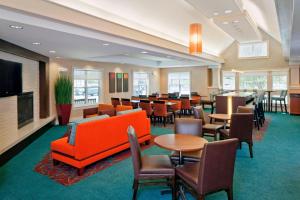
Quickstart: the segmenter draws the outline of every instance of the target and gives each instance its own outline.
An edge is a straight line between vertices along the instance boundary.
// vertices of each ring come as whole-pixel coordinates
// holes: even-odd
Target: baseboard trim
[[[18,154],[29,145],[34,141],[40,137],[42,135],[48,130],[52,127],[54,126],[54,124],[55,120],[52,120],[36,131],[25,139],[15,145],[0,155],[0,167],[2,166],[15,156]]]

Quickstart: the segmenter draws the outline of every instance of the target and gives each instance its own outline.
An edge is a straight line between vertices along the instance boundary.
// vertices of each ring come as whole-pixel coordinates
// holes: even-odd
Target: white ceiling
[[[254,25],[257,25],[280,42],[280,36],[275,5],[273,0],[185,0],[109,0],[47,0],[94,16],[95,16],[135,29],[179,43],[188,46],[188,25],[195,22],[203,24],[203,48],[204,52],[218,56],[234,41],[235,35],[227,34],[218,27],[211,19],[214,15],[214,11],[224,15],[224,11],[230,9],[233,13],[242,9],[246,9],[254,21]],[[249,28],[244,30],[243,35],[237,38],[243,38],[246,42]],[[249,36],[248,42],[253,40],[253,36]]]
[[[6,10],[0,7],[0,38],[28,49],[53,58],[58,58],[77,59],[91,61],[106,62],[130,64],[153,67],[173,67],[196,66],[216,66],[217,63],[197,58],[193,56],[185,55],[143,44],[141,44],[123,39],[99,33],[73,26],[51,21],[47,19],[37,18],[32,16]],[[23,26],[23,29],[15,29],[8,27],[11,25]],[[40,43],[40,45],[33,45],[34,41]],[[53,49],[57,53],[50,53]],[[148,54],[142,54],[145,50]]]
[[[49,0],[73,9],[92,15],[135,29],[140,30],[146,33],[153,35],[187,46],[189,41],[189,24],[197,22],[202,24],[203,30],[203,52],[211,54],[218,55],[233,42],[232,38],[221,30],[209,19],[184,0],[113,0],[109,1],[105,0]]]

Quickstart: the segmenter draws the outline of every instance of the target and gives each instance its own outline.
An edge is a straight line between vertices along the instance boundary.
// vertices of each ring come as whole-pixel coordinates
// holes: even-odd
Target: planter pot
[[[61,105],[56,105],[58,118],[59,124],[60,125],[65,125],[69,123],[70,113],[71,115],[72,104],[59,104]]]

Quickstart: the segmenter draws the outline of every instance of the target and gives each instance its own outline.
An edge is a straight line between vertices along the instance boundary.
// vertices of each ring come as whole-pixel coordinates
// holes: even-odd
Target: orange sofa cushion
[[[68,143],[68,136],[66,137],[64,137],[55,141],[51,143],[51,147],[52,151],[56,151],[67,155],[72,156],[74,157],[75,155],[74,146]]]
[[[146,115],[145,111],[139,111],[141,112],[136,112],[125,115],[123,115],[107,118],[97,121],[93,121],[77,125],[77,132],[75,140],[75,157],[77,160],[81,160],[93,155],[97,153],[103,152],[116,147],[120,145],[128,142],[127,129],[129,125],[132,125],[136,131],[137,137],[141,137],[145,135],[150,135],[150,122]]]

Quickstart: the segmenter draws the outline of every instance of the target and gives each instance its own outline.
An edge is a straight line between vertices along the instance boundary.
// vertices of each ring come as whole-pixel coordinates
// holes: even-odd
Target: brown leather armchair
[[[251,113],[235,113],[231,115],[231,122],[230,129],[220,129],[220,135],[222,139],[234,138],[238,138],[239,139],[240,147],[241,149],[241,145],[242,141],[247,143],[249,147],[250,157],[253,158],[253,149],[252,151],[253,145],[252,135],[253,127],[253,114]]]
[[[202,121],[199,119],[182,118],[178,118],[176,119],[175,120],[175,125],[174,130],[175,134],[187,134],[201,137],[202,135]],[[196,162],[200,161],[201,154],[201,150],[197,151],[187,152],[183,152],[182,156],[185,163],[186,162]],[[177,151],[173,151],[170,156],[171,160],[175,163],[178,163],[179,161],[179,154]]]
[[[202,131],[203,135],[207,136],[211,136],[214,137],[214,140],[217,140],[217,136],[219,132],[219,129],[223,128],[223,125],[217,124],[206,123],[206,122],[203,109],[201,106],[198,106],[193,108],[194,112],[194,118],[197,119],[201,119],[202,121],[203,128]]]
[[[149,184],[151,180],[156,180],[155,182],[152,182],[152,184],[160,183],[164,183],[171,186],[172,190],[172,199],[176,199],[175,176],[175,170],[171,163],[170,158],[166,155],[146,155],[142,156],[139,144],[133,127],[129,125],[128,130],[128,137],[129,139],[132,158],[134,171],[133,194],[133,200],[137,199],[137,195],[139,184]],[[163,179],[166,181],[158,181],[157,180],[161,180]]]
[[[176,168],[176,180],[180,181],[186,188],[191,190],[191,193],[195,195],[198,200],[204,200],[205,196],[211,193],[224,190],[227,192],[228,200],[233,200],[233,180],[235,159],[236,155],[236,151],[238,143],[238,139],[230,139],[228,140],[212,142],[205,144],[200,162],[194,163],[188,163],[181,167]]]

